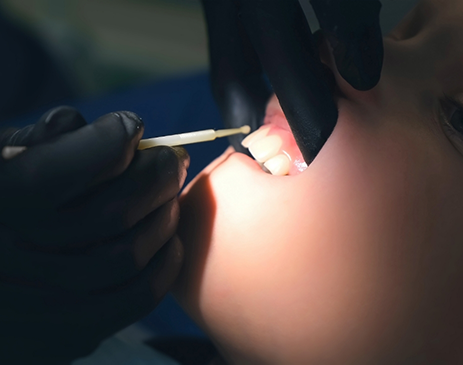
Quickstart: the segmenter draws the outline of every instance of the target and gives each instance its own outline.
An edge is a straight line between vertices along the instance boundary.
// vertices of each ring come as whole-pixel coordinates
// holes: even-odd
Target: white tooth
[[[252,155],[258,162],[263,163],[278,154],[282,144],[282,139],[277,135],[270,135],[272,136],[267,136],[257,141],[253,142],[249,149],[249,150]]]
[[[290,169],[290,161],[288,157],[284,154],[278,154],[265,162],[264,165],[272,174],[273,175],[283,176],[288,174]]]
[[[265,137],[269,131],[270,127],[263,127],[245,137],[241,143],[243,147],[248,148],[252,143],[261,139]]]

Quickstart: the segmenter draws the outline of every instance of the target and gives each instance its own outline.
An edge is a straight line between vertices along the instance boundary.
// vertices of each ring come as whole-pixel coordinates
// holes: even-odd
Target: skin
[[[181,198],[180,236],[185,245],[185,262],[175,293],[181,304],[214,341],[228,364],[463,364],[463,264],[463,136],[445,126],[441,104],[445,93],[456,98],[463,94],[463,3],[459,0],[421,2],[385,40],[385,57],[382,78],[378,86],[366,93],[354,90],[336,74],[339,90],[337,100],[339,119],[332,135],[308,169],[298,175],[278,177],[267,174],[249,157],[229,150],[204,170],[187,188]],[[325,51],[325,61],[332,66],[332,60]]]

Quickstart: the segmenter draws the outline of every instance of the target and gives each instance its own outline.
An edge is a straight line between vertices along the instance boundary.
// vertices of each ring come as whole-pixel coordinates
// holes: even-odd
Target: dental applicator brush
[[[250,126],[246,125],[239,128],[216,130],[211,129],[171,135],[141,140],[138,146],[139,151],[149,148],[159,146],[177,146],[202,142],[211,141],[217,138],[225,137],[238,134],[248,134],[251,130]]]
[[[239,134],[249,134],[251,128],[247,125],[238,128],[215,130],[211,129],[178,134],[171,135],[140,140],[138,147],[138,150],[142,150],[158,146],[176,146],[197,143],[201,142],[212,141],[218,138]],[[2,149],[1,156],[6,160],[10,159],[21,153],[27,149],[25,146],[6,146]]]

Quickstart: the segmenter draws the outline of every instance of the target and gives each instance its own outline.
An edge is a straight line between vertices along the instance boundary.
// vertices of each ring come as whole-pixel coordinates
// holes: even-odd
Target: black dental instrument
[[[334,128],[338,115],[326,71],[320,60],[309,25],[297,0],[202,0],[208,25],[212,90],[227,128],[238,127],[246,123],[255,130],[262,122],[270,92],[265,75],[277,96],[305,160],[309,163],[315,158]],[[364,90],[372,88],[378,81],[382,66],[383,50],[379,20],[380,0],[311,0],[312,4],[321,26],[334,50],[334,55],[342,76],[357,89]],[[240,145],[241,137],[235,136],[229,140],[236,150],[245,152]]]

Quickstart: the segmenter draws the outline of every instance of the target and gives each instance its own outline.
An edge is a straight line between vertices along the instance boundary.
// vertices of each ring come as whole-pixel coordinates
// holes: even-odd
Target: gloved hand
[[[208,27],[212,90],[221,111],[226,127],[238,127],[248,123],[254,131],[262,123],[270,91],[264,76],[264,72],[279,100],[303,156],[308,163],[312,161],[325,143],[335,126],[338,114],[332,95],[331,75],[320,62],[318,50],[298,0],[202,0]],[[383,47],[379,19],[381,4],[379,0],[310,0],[322,28],[332,46],[339,72],[351,85],[360,90],[368,90],[375,86],[379,80],[383,61]],[[240,145],[243,136],[235,136],[229,139],[235,150],[247,153]]]
[[[175,233],[179,213],[177,194],[184,181],[189,160],[185,150],[166,147],[137,151],[137,146],[143,132],[143,124],[136,114],[128,112],[111,113],[88,125],[77,111],[68,107],[61,107],[48,112],[37,124],[18,131],[8,130],[0,134],[0,151],[6,146],[16,145],[27,146],[27,150],[10,159],[0,159],[0,364],[64,364],[75,358],[89,354],[103,339],[148,314],[165,294],[179,272],[183,256],[182,246]]]

